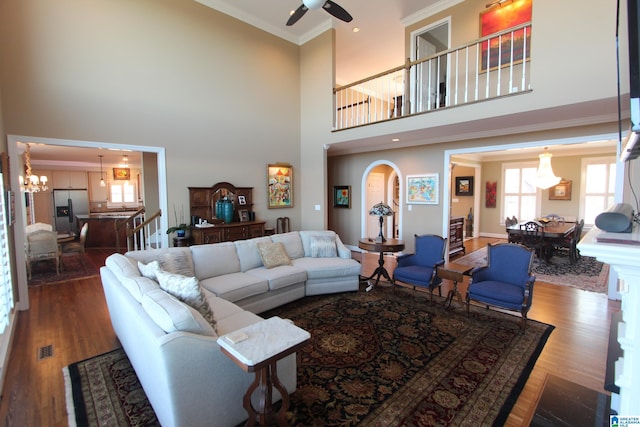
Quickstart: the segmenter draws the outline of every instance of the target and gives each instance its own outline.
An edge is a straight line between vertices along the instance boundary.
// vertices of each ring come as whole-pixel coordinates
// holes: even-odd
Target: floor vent
[[[38,349],[38,353],[37,360],[42,360],[53,356],[53,346],[51,345],[48,345],[41,347]]]

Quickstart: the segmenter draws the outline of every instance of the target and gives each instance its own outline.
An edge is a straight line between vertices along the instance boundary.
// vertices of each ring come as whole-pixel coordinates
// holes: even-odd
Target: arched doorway
[[[390,206],[396,214],[385,221],[384,235],[399,238],[402,234],[402,227],[403,183],[402,176],[398,167],[393,163],[387,160],[379,160],[372,163],[367,167],[362,176],[362,186],[363,190],[361,194],[362,199],[361,226],[361,236],[376,237],[379,231],[379,225],[377,217],[369,215],[369,209],[377,203],[382,202]]]

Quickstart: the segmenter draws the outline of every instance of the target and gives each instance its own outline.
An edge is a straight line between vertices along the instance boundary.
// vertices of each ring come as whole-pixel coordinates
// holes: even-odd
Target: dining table
[[[570,236],[574,231],[576,226],[576,222],[547,222],[532,220],[544,228],[544,239],[556,239]],[[525,221],[505,228],[510,238],[515,235],[522,234],[521,226],[531,221]]]

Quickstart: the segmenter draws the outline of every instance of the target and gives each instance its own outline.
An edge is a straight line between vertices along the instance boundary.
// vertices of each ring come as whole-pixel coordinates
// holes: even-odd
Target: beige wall
[[[168,191],[168,207],[188,207],[188,186],[208,186],[220,181],[253,187],[256,216],[275,225],[275,217],[286,215],[299,227],[301,208],[268,210],[266,196],[266,164],[287,161],[300,171],[300,51],[299,47],[192,1],[153,0],[93,2],[79,2],[71,0],[5,0],[0,3],[0,81],[4,118],[4,135],[9,134],[147,146],[166,147]]]

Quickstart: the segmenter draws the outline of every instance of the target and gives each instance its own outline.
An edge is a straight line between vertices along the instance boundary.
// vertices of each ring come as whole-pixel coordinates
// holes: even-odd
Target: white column
[[[635,225],[632,233],[610,233],[604,232],[594,227],[581,241],[578,245],[581,255],[596,257],[599,261],[609,264],[616,271],[621,282],[621,297],[622,321],[619,325],[618,334],[618,340],[623,351],[623,356],[615,364],[615,384],[620,387],[620,400],[619,415],[638,415],[640,411],[638,405],[640,401],[640,232]]]

